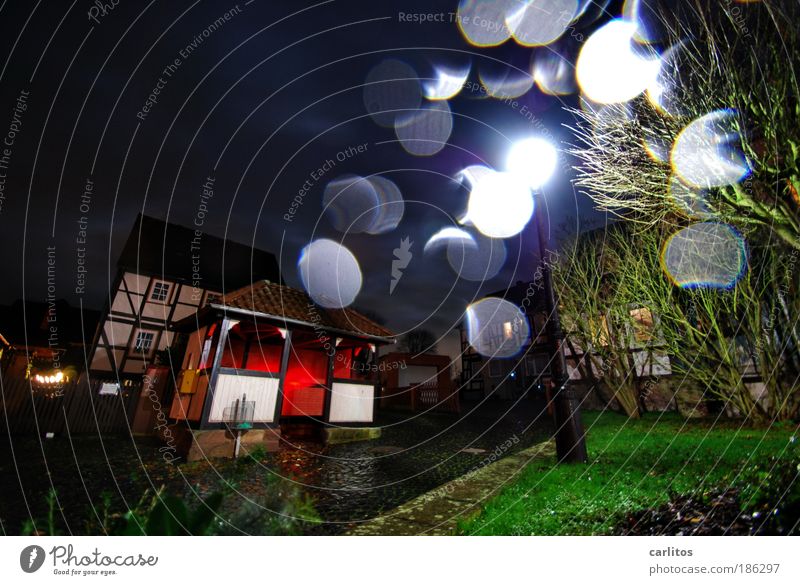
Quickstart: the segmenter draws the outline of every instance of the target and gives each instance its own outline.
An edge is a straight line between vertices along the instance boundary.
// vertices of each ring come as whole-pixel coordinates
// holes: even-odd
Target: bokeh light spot
[[[448,247],[450,243],[473,248],[477,251],[477,245],[472,235],[464,229],[453,227],[444,227],[429,238],[424,247],[424,253],[433,252]]]
[[[488,297],[468,306],[466,313],[466,319],[469,344],[479,353],[484,356],[494,358],[506,358],[515,356],[528,343],[530,336],[530,327],[525,315],[519,307],[503,299],[492,297]]]
[[[500,45],[511,37],[511,33],[506,24],[506,16],[510,8],[517,4],[519,0],[461,0],[457,10],[457,22],[460,30],[467,41],[474,46],[485,47]]]
[[[389,232],[396,228],[404,216],[405,208],[405,203],[401,191],[394,182],[381,176],[372,176],[367,180],[371,183],[377,198],[378,204],[377,213],[371,225],[365,231],[370,234],[381,234]]]
[[[447,248],[447,259],[451,267],[460,278],[475,282],[484,282],[493,278],[500,272],[507,258],[506,246],[502,240],[490,238],[472,230],[467,231],[472,239],[471,243],[462,239],[450,239]]]
[[[534,80],[541,91],[550,95],[567,95],[577,92],[577,86],[574,65],[565,57],[556,51],[552,50],[544,50],[539,52],[534,56],[532,68]]]
[[[394,59],[388,59],[373,67],[366,77],[363,95],[364,103],[368,113],[378,125],[389,128],[393,126],[397,117],[419,107],[422,99],[422,88],[416,72],[407,63]]]
[[[409,154],[420,156],[432,156],[442,150],[449,139],[453,126],[452,114],[447,101],[435,101],[412,113],[404,116],[398,117],[395,124],[395,132],[403,147]]]
[[[671,155],[673,169],[683,181],[690,185],[705,189],[735,184],[749,175],[751,168],[740,148],[741,140],[735,111],[728,109],[713,112],[691,122],[676,138]]]
[[[462,70],[458,70],[441,67],[435,67],[436,80],[430,80],[423,83],[425,97],[430,100],[446,100],[456,96],[463,88],[469,74],[469,67]]]
[[[372,183],[361,176],[348,174],[338,177],[327,184],[323,193],[323,210],[333,227],[341,232],[356,233],[362,233],[370,230],[377,220],[379,215],[379,200],[378,195]]]
[[[577,81],[586,97],[596,103],[605,104],[626,102],[639,95],[652,85],[660,69],[660,60],[656,55],[646,56],[634,47],[633,37],[636,30],[636,25],[624,20],[616,19],[603,26],[589,37],[582,48],[576,66]]]
[[[472,165],[460,171],[457,175],[458,180],[463,184],[466,181],[470,187],[474,187],[480,179],[494,172],[494,170],[482,165]]]
[[[508,68],[500,73],[488,73],[483,71],[479,72],[479,78],[485,90],[487,95],[493,98],[503,100],[518,98],[530,91],[534,84],[534,79],[531,74],[511,68]]]
[[[682,94],[687,90],[681,83],[679,73],[682,59],[686,58],[684,46],[681,42],[669,48],[661,55],[658,73],[647,89],[647,97],[651,104],[662,113],[671,116],[678,116],[683,114]],[[691,63],[686,66],[691,67]]]
[[[323,211],[334,228],[344,233],[358,233],[383,234],[395,229],[402,219],[405,211],[405,203],[400,190],[394,182],[381,176],[365,178],[357,175],[345,174],[329,182],[323,193]]]
[[[703,222],[682,229],[669,238],[663,248],[661,256],[662,269],[675,285],[682,288],[701,288],[724,289],[732,288],[744,273],[747,267],[747,253],[744,239],[734,228],[726,224],[714,222]]]
[[[325,308],[343,308],[353,303],[361,288],[362,282],[362,276],[358,262],[354,255],[345,247],[330,239],[320,239],[312,242],[303,248],[298,263],[298,269],[303,286],[314,302]]]
[[[524,46],[543,46],[551,43],[560,37],[566,30],[577,14],[579,7],[577,0],[531,0],[523,2],[518,2],[507,12],[506,23],[515,41]]]

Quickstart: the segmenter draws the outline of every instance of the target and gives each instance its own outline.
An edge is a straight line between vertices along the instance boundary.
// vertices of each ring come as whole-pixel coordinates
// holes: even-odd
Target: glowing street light
[[[501,172],[478,166],[469,167],[462,172],[462,176],[469,182],[471,191],[466,215],[459,220],[463,224],[470,222],[485,235],[492,238],[508,238],[519,234],[528,223],[534,211],[534,203],[531,191],[540,188],[552,175],[557,165],[557,153],[553,145],[543,139],[534,137],[520,141],[514,144],[507,158],[505,171]]]
[[[585,445],[584,432],[579,409],[579,402],[573,389],[568,387],[569,380],[564,349],[564,335],[561,325],[552,279],[547,250],[547,239],[545,238],[541,213],[536,213],[541,273],[544,287],[547,315],[547,333],[553,356],[551,369],[553,384],[555,389],[553,400],[555,413],[557,458],[561,462],[586,462],[588,458]],[[543,186],[551,177],[556,168],[558,156],[554,146],[541,138],[531,138],[515,143],[507,157],[507,171],[526,182],[533,192]]]
[[[530,189],[538,189],[550,179],[556,168],[558,157],[555,147],[549,142],[541,138],[534,137],[516,142],[512,147],[507,158],[506,165],[507,171],[523,180]]]

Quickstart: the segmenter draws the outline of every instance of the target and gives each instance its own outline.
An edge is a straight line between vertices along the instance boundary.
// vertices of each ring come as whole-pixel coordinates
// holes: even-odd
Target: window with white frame
[[[148,354],[152,348],[155,338],[155,331],[141,330],[138,330],[134,339],[134,343],[133,350],[137,353]]]
[[[171,286],[170,283],[162,281],[155,281],[152,288],[150,296],[150,300],[157,302],[164,303],[168,301]]]

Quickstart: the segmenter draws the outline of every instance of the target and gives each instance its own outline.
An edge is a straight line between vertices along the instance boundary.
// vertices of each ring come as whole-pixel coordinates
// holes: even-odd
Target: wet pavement
[[[316,448],[312,445],[298,445],[298,449],[288,449],[277,455],[278,468],[293,475],[315,499],[315,507],[325,523],[314,532],[333,533],[350,530],[360,522],[375,517],[464,474],[482,467],[496,460],[547,440],[552,435],[552,425],[540,404],[524,402],[512,407],[512,403],[497,402],[477,408],[471,412],[468,404],[461,416],[430,414],[409,419],[408,415],[382,414],[382,435],[377,440]]]
[[[0,520],[3,533],[16,534],[26,518],[46,515],[46,496],[52,485],[57,489],[65,533],[82,533],[104,492],[110,494],[114,504],[125,506],[134,504],[148,488],[167,486],[167,490],[195,497],[224,488],[228,490],[225,507],[231,512],[249,501],[260,501],[274,485],[274,476],[285,477],[313,499],[313,504],[323,523],[306,526],[302,531],[313,534],[336,534],[350,531],[364,522],[461,476],[547,439],[552,435],[552,424],[541,403],[526,400],[518,403],[491,402],[478,406],[465,403],[460,416],[438,414],[380,413],[379,420],[383,432],[378,440],[326,446],[309,442],[296,443],[245,465],[228,460],[168,466],[158,452],[159,443],[152,439],[76,437],[71,441],[66,437],[40,442],[36,437],[14,437],[12,452],[5,436],[0,454]]]

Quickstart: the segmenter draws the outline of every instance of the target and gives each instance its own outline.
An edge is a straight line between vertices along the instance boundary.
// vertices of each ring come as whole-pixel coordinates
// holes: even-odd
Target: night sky
[[[450,101],[455,125],[447,147],[433,157],[410,156],[399,144],[392,129],[380,127],[366,114],[362,88],[369,71],[388,57],[411,65],[422,79],[433,76],[433,65],[471,66],[470,82],[477,82],[477,70],[497,70],[501,61],[527,70],[534,52],[553,50],[576,54],[580,38],[609,15],[543,49],[524,48],[510,41],[496,48],[476,48],[466,42],[448,15],[456,11],[457,1],[347,1],[313,2],[258,0],[236,4],[221,1],[167,2],[121,0],[110,10],[92,10],[93,1],[40,2],[7,0],[0,3],[0,44],[2,48],[0,135],[18,128],[8,149],[0,213],[0,231],[5,269],[0,303],[17,299],[44,300],[47,294],[48,247],[55,247],[56,296],[86,307],[103,307],[118,255],[138,212],[192,226],[209,176],[215,190],[203,220],[203,231],[269,250],[278,256],[287,285],[301,286],[296,265],[301,248],[317,237],[343,239],[322,214],[322,192],[328,181],[348,172],[364,176],[379,173],[397,183],[406,201],[405,216],[396,229],[385,235],[349,234],[342,241],[357,256],[365,281],[354,306],[380,315],[398,334],[418,326],[442,332],[455,325],[472,299],[533,277],[537,256],[534,220],[521,235],[505,241],[509,255],[500,274],[484,283],[458,279],[442,253],[422,255],[425,240],[464,211],[468,193],[452,178],[464,167],[478,162],[501,167],[512,141],[544,132],[557,141],[571,141],[563,106],[575,104],[576,96],[551,97],[534,88],[512,105],[465,90]],[[545,188],[547,222],[574,231],[602,219],[571,185],[570,160],[562,154],[560,169]],[[297,191],[324,162],[360,145],[363,151],[341,161],[310,189],[291,223],[282,219]],[[393,250],[407,236],[413,243],[413,257],[392,295],[388,294]],[[82,296],[75,293],[78,247],[86,250],[86,287]],[[444,22],[401,22],[400,13],[444,14]],[[197,37],[226,12],[229,19],[206,37]],[[522,106],[535,113],[538,124],[521,115]],[[150,93],[158,89],[157,102],[145,110]],[[84,195],[91,180],[91,197]]]

